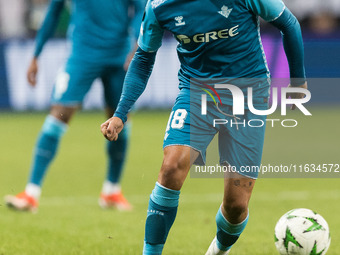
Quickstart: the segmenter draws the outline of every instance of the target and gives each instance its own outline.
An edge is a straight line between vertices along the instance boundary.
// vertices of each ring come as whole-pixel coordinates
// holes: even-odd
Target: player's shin
[[[174,190],[169,189],[161,185],[157,181],[155,188],[154,188],[150,197],[145,228],[145,237],[144,242],[143,255],[159,255],[161,254],[167,237],[170,229],[174,221],[176,216],[179,198],[180,191]]]
[[[29,182],[38,186],[40,186],[43,178],[45,175],[47,169],[54,158],[56,154],[60,139],[67,130],[67,124],[61,121],[50,115],[46,119],[44,123],[41,131],[34,151],[34,155],[33,160]]]

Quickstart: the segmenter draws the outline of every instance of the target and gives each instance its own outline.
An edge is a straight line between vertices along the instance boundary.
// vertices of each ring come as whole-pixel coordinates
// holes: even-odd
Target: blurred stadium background
[[[67,43],[65,39],[69,16],[67,10],[63,14],[54,39],[50,40],[46,46],[40,59],[40,70],[37,88],[33,90],[27,86],[26,77],[26,69],[33,53],[34,37],[44,17],[47,6],[47,0],[0,0],[0,109],[23,110],[43,110],[48,108],[50,94],[56,74],[64,62],[68,51]],[[308,77],[327,78],[340,77],[340,0],[315,0],[306,2],[302,0],[285,0],[286,4],[299,19],[303,27],[303,32],[306,56],[306,69]],[[153,74],[145,93],[137,103],[137,107],[160,108],[170,108],[177,93],[177,71],[179,66],[175,50],[176,42],[171,36],[167,35],[159,52]],[[262,31],[263,42],[271,72],[273,77],[289,77],[287,65],[281,43],[280,34],[276,29],[267,24],[263,24]],[[340,86],[326,85],[311,87],[313,98],[312,103],[322,103],[339,102],[339,97],[334,97],[340,94]],[[84,102],[84,109],[97,109],[102,108],[101,87],[97,82]],[[334,93],[329,93],[327,98],[322,92],[329,86]]]
[[[99,81],[93,86],[84,103],[84,111],[75,118],[63,142],[60,153],[47,178],[38,215],[19,214],[8,211],[0,200],[0,254],[139,254],[142,246],[146,205],[161,163],[162,153],[161,146],[168,115],[177,93],[177,72],[179,65],[175,51],[176,43],[170,35],[165,35],[163,45],[159,52],[154,70],[147,89],[138,102],[136,108],[138,112],[134,114],[130,148],[123,184],[126,195],[135,206],[135,210],[129,214],[101,211],[96,204],[105,170],[104,140],[99,132],[99,125],[104,119],[102,112],[102,90]],[[36,89],[30,88],[26,80],[26,69],[33,53],[34,37],[43,19],[48,4],[48,0],[0,0],[0,199],[4,194],[21,192],[26,181],[34,143],[49,106],[49,99],[56,74],[68,54],[68,44],[65,38],[69,15],[68,11],[64,12],[55,37],[48,42],[40,58],[40,72]],[[308,119],[298,112],[289,113],[291,118],[299,119],[300,126],[294,129],[276,128],[267,130],[263,163],[279,164],[292,163],[340,163],[340,57],[340,0],[285,0],[286,4],[298,18],[302,25],[305,47],[306,69],[308,78],[324,78],[309,84],[313,99],[307,104],[313,115]],[[258,181],[251,204],[251,222],[235,248],[235,255],[276,255],[273,238],[273,230],[276,222],[284,212],[297,207],[307,207],[318,211],[329,223],[333,241],[328,255],[340,254],[340,221],[338,214],[340,207],[340,179],[262,179]],[[214,216],[221,200],[222,181],[218,179],[204,179],[188,178],[182,193],[180,211],[165,248],[164,254],[204,254],[215,232]],[[262,25],[262,37],[268,61],[273,77],[288,78],[288,66],[285,59],[279,32],[266,23]]]

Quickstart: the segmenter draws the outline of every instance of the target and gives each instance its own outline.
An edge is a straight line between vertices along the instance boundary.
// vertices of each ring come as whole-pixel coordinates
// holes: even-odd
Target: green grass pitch
[[[128,158],[122,184],[124,193],[134,206],[134,211],[127,213],[99,209],[97,201],[105,173],[104,139],[100,132],[99,126],[106,119],[101,112],[82,112],[75,117],[61,144],[58,157],[53,163],[45,182],[38,214],[21,213],[8,210],[1,199],[0,206],[0,255],[7,255],[51,255],[112,254],[116,255],[141,254],[148,197],[155,183],[162,158],[162,142],[169,112],[165,111],[141,111],[133,114],[131,136]],[[232,255],[277,255],[274,243],[274,227],[278,219],[290,209],[305,207],[319,212],[329,223],[332,239],[329,255],[340,254],[340,178],[308,179],[263,179],[257,180],[250,205],[250,219],[247,227],[232,251]],[[279,164],[340,163],[339,152],[339,106],[324,108],[312,108],[313,117],[305,117],[299,112],[290,112],[286,118],[297,118],[300,124],[295,128],[276,127],[267,129],[263,158],[263,163]],[[176,221],[170,232],[164,251],[167,255],[191,255],[204,254],[215,234],[215,214],[222,200],[223,179],[200,179],[188,177],[182,190],[179,209]],[[21,192],[26,182],[31,161],[32,150],[38,133],[45,117],[45,113],[13,113],[1,112],[0,120],[0,196]],[[271,117],[283,119],[279,115]]]

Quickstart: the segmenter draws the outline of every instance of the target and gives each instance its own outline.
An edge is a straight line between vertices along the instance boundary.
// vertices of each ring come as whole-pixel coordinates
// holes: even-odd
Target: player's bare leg
[[[124,128],[118,137],[117,141],[112,142],[107,140],[108,169],[106,179],[103,185],[99,200],[99,204],[103,209],[111,208],[115,208],[122,211],[128,211],[132,209],[131,205],[123,195],[121,191],[120,181],[122,174],[126,155],[127,149],[129,128],[129,124],[127,121]],[[106,106],[106,112],[107,118],[111,118],[116,110]]]
[[[186,146],[169,146],[164,148],[164,158],[155,188],[154,188],[150,197],[145,229],[145,234],[143,254],[148,255],[161,254],[168,234],[176,216],[180,191],[183,184],[189,171],[190,167],[199,154],[191,148]]]
[[[255,180],[250,178],[245,177],[237,173],[229,173],[224,180],[224,196],[222,204],[216,216],[217,229],[217,233],[210,246],[206,254],[207,255],[224,255],[229,253],[231,247],[236,241],[246,226],[248,219],[248,205],[255,182]]]
[[[42,181],[50,164],[55,157],[60,140],[67,129],[68,124],[71,118],[77,109],[77,107],[68,107],[60,105],[55,105],[51,107],[50,113],[45,120],[42,128],[35,148],[31,172],[29,181],[24,191],[15,196],[11,195],[6,196],[5,199],[6,204],[13,209],[25,211],[37,211],[38,203],[39,197],[40,199]]]
[[[74,114],[79,108],[78,106],[68,106],[58,105],[54,105],[51,107],[50,114],[62,122],[66,124],[70,124],[69,123]]]
[[[232,173],[224,179],[224,195],[223,202],[221,208],[223,214],[229,222],[233,224],[237,224],[245,220],[248,215],[248,206],[249,202],[255,182],[255,179],[248,178],[237,173]]]
[[[185,180],[191,166],[199,154],[198,152],[189,147],[185,146],[169,146],[164,149],[164,156],[162,164],[158,178],[158,182],[165,187],[176,190],[180,190]]]

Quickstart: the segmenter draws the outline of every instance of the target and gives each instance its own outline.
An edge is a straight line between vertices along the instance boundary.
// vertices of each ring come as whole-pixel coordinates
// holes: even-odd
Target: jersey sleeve
[[[146,52],[156,52],[160,47],[162,43],[162,39],[164,31],[164,30],[159,24],[157,20],[151,5],[151,0],[149,0],[147,4],[142,22],[139,38],[138,40],[138,44],[141,49]]]
[[[118,117],[125,123],[127,119],[127,115],[130,110],[136,101],[138,99],[145,89],[149,78],[151,74],[155,60],[156,52],[151,52],[149,53],[144,51],[140,48],[138,48],[129,66],[124,82],[123,86],[123,90],[116,110],[114,114],[115,117]]]
[[[45,17],[42,25],[37,35],[36,40],[36,44],[35,49],[34,56],[37,57],[39,56],[47,40],[53,35],[58,24],[59,18],[63,8],[65,0],[51,0],[47,13]]]
[[[291,86],[300,86],[305,83],[306,79],[304,63],[304,53],[303,40],[300,26],[298,21],[294,15],[286,8],[281,16],[275,20],[270,23],[276,27],[281,31],[283,42],[284,49],[286,54],[289,66],[291,82]]]
[[[280,17],[284,10],[285,10],[285,6],[282,0],[245,0],[248,9],[255,13],[257,15],[264,19],[265,21],[270,22],[274,21],[275,20],[279,17]]]

